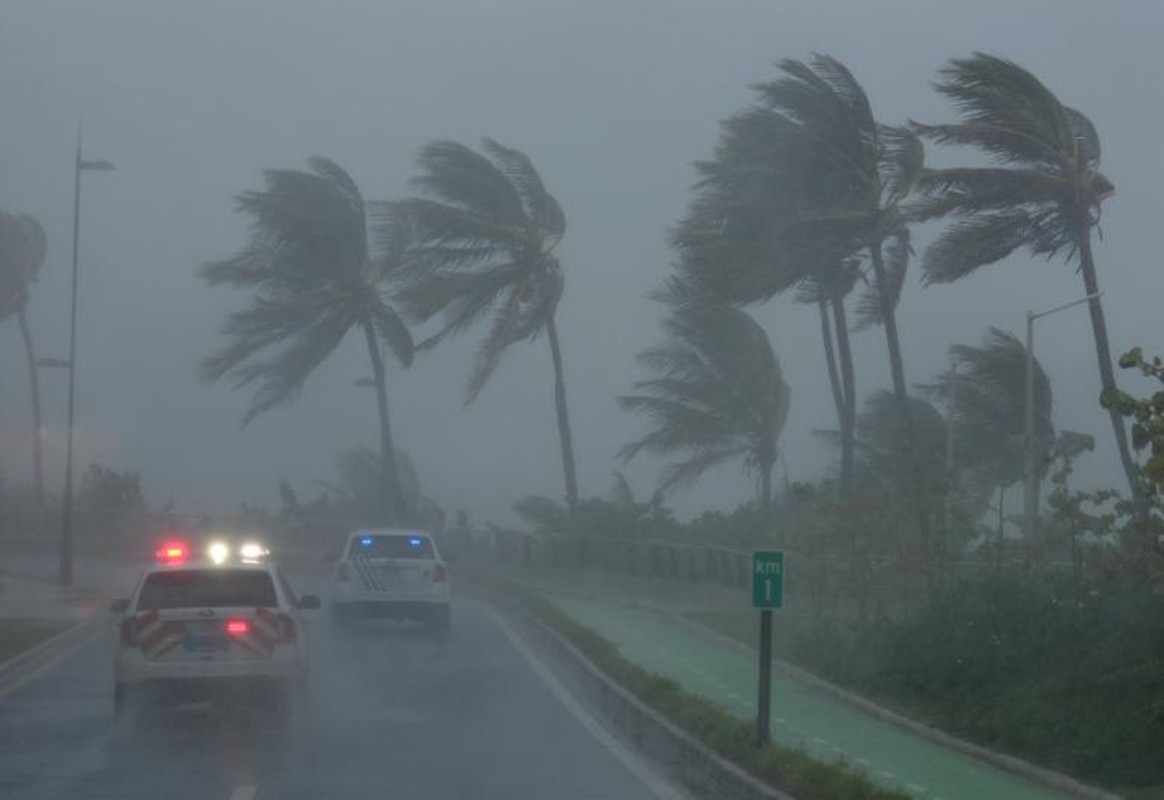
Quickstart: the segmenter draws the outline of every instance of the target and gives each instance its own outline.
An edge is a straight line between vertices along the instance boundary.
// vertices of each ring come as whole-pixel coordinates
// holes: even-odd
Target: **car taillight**
[[[293,619],[286,614],[278,614],[278,624],[279,636],[277,641],[281,643],[295,643],[297,640],[297,627]]]
[[[137,647],[139,643],[137,633],[136,619],[132,617],[127,617],[121,622],[120,629],[120,645],[124,647]]]
[[[336,581],[340,583],[345,583],[350,582],[350,569],[346,563],[342,563],[338,565],[336,572]]]
[[[227,633],[234,636],[244,636],[250,633],[250,626],[247,620],[243,619],[237,619],[233,620],[226,620],[225,627]]]
[[[444,564],[438,563],[434,567],[432,571],[432,582],[435,583],[446,582],[448,578],[446,568]]]

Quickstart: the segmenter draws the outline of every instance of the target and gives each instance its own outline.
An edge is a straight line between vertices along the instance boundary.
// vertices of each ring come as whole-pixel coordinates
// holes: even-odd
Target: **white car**
[[[357,530],[349,535],[335,565],[331,601],[333,622],[340,626],[365,618],[413,619],[427,623],[440,632],[448,632],[451,622],[449,601],[450,589],[448,568],[440,556],[434,538],[429,533],[407,530]]]
[[[232,704],[259,700],[280,711],[288,711],[305,696],[308,665],[306,630],[300,609],[320,608],[320,599],[313,595],[296,596],[276,566],[260,558],[240,559],[221,556],[223,544],[212,545],[213,559],[190,561],[186,545],[170,543],[158,551],[160,563],[146,570],[130,598],[113,602],[111,609],[122,614],[114,667],[114,705],[118,716],[155,704],[178,704],[199,701],[224,701]]]

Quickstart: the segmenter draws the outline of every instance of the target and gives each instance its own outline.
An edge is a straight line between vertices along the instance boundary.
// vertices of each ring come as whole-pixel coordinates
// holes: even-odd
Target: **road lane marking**
[[[491,608],[486,608],[489,614],[513,646],[525,659],[551,692],[587,731],[607,750],[650,789],[653,794],[662,800],[687,800],[685,796],[656,774],[640,758],[621,743],[588,712],[581,705],[558,680],[544,663],[517,634],[500,614]]]
[[[252,785],[241,785],[234,788],[230,796],[230,800],[254,800],[259,787]]]
[[[56,655],[46,660],[36,668],[17,679],[0,686],[0,698],[5,697],[46,674],[59,666],[78,652],[104,638],[112,634],[110,629],[102,628],[93,635],[85,638],[78,643],[65,649]]]

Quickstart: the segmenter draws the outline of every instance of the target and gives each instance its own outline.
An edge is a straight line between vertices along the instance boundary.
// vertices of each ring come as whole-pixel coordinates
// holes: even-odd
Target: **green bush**
[[[566,638],[612,679],[625,687],[651,708],[663,715],[722,757],[735,763],[764,781],[803,800],[905,800],[909,796],[882,788],[857,771],[841,762],[827,763],[810,757],[802,751],[774,744],[756,748],[753,741],[754,730],[751,724],[727,713],[705,698],[685,692],[673,680],[645,670],[622,657],[615,645],[567,615],[542,596],[526,595],[522,598],[530,612]]]

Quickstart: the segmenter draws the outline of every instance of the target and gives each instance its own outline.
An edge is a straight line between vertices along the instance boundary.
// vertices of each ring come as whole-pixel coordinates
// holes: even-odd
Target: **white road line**
[[[495,610],[487,608],[489,614],[513,646],[526,660],[534,671],[562,704],[595,739],[647,786],[654,795],[662,800],[686,800],[686,796],[656,774],[636,755],[611,735],[593,716],[589,714],[557,679],[549,669]]]
[[[20,677],[10,681],[0,686],[0,698],[12,693],[56,668],[76,654],[99,640],[111,635],[113,629],[102,626],[92,635],[85,638],[47,659],[34,669]]]
[[[230,796],[230,800],[253,800],[258,791],[259,786],[249,785],[241,785],[234,788]]]

